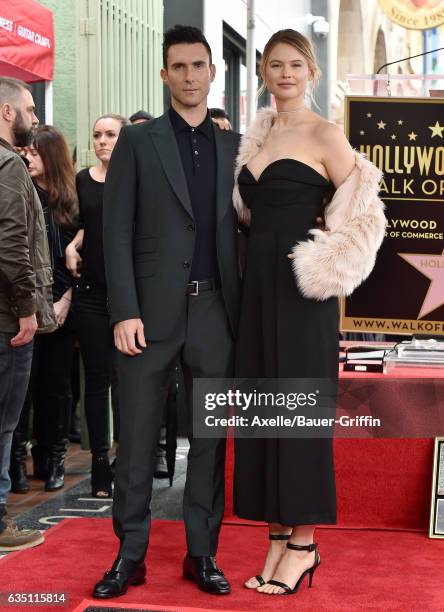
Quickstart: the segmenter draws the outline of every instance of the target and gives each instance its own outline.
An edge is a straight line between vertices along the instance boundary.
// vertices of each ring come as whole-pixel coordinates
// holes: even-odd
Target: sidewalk
[[[80,449],[80,444],[71,444],[68,453],[66,461],[65,487],[56,493],[44,492],[44,481],[35,480],[31,475],[29,481],[31,488],[30,492],[26,494],[10,494],[8,498],[8,517],[14,518],[19,528],[27,528],[44,530],[58,523],[64,518],[88,517],[105,518],[111,518],[112,499],[91,498],[90,473],[91,456],[89,451]],[[168,479],[154,480],[153,495],[151,507],[153,518],[177,520],[182,519],[182,502],[186,471],[188,445],[186,439],[179,439],[178,443],[175,473],[173,487],[170,488]],[[32,460],[28,458],[28,473],[32,474]],[[115,456],[113,451],[110,456]]]

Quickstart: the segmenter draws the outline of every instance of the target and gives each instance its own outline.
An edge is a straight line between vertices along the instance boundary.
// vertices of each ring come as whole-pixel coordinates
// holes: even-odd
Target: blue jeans
[[[33,341],[21,347],[13,348],[10,343],[15,334],[11,333],[0,332],[0,506],[6,504],[6,498],[10,490],[10,482],[9,473],[11,445],[13,432],[18,422],[28,386],[33,350]],[[5,528],[0,515],[0,532]]]

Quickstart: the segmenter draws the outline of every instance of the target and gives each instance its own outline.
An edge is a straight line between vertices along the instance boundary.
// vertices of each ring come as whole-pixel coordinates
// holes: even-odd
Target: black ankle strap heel
[[[290,534],[284,534],[280,533],[276,534],[269,533],[269,540],[272,541],[288,541],[290,537]],[[253,577],[257,580],[259,586],[264,586],[267,582],[263,579],[262,575],[259,574]],[[248,587],[246,588],[250,588],[252,587]],[[253,587],[256,588],[258,587]]]
[[[286,548],[297,551],[315,552],[315,559],[312,567],[304,571],[296,583],[293,589],[284,583],[276,580],[271,580],[267,583],[281,588],[284,592],[279,594],[288,595],[296,594],[302,582],[307,574],[309,577],[309,588],[311,588],[313,576],[315,571],[320,564],[320,556],[317,549],[318,545],[314,543],[306,545],[298,545],[287,542]]]
[[[292,550],[303,551],[312,552],[317,550],[317,545],[318,544],[314,543],[307,545],[298,545],[288,542],[287,544],[287,548]]]

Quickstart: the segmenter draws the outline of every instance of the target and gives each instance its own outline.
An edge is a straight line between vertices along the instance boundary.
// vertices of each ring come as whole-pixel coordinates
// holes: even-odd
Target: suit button
[[[182,265],[183,265],[183,268],[188,268],[190,267],[190,263],[188,261],[184,261]]]
[[[190,231],[194,231],[194,226],[193,224],[189,224],[187,227],[188,230]]]

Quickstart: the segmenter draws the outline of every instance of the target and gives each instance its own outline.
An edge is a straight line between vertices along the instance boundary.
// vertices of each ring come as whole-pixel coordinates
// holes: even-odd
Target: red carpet
[[[146,585],[131,588],[125,596],[114,601],[134,605],[151,603],[159,606],[198,607],[212,610],[267,611],[300,610],[304,612],[353,612],[361,610],[372,610],[442,612],[444,599],[444,583],[442,576],[444,541],[430,540],[422,533],[318,529],[316,538],[320,546],[322,564],[315,576],[311,591],[305,583],[295,597],[266,596],[242,588],[242,581],[258,572],[266,547],[266,529],[259,527],[224,525],[222,532],[218,561],[232,582],[233,592],[230,596],[215,597],[199,592],[193,584],[182,579],[180,569],[185,543],[182,523],[170,521],[154,521],[148,564],[149,579]],[[47,532],[47,541],[38,547],[10,555],[0,560],[1,592],[66,592],[69,597],[69,606],[46,608],[53,611],[74,610],[84,599],[91,599],[91,587],[108,567],[118,550],[109,519],[68,519]],[[107,604],[112,608],[113,601],[97,601],[97,606]],[[11,607],[3,607],[4,612],[11,612]]]
[[[167,611],[164,606],[159,606],[151,604],[129,604],[115,603],[117,601],[109,602],[109,605],[103,604],[97,604],[97,600],[83,600],[73,612],[94,612],[114,610],[127,610],[127,612],[140,612],[142,611],[153,612],[157,611],[162,612],[227,612],[220,610],[204,608],[177,606],[168,606]]]
[[[433,440],[425,439],[336,439],[334,443],[338,512],[338,526],[346,527],[417,530],[428,530],[430,505],[430,495],[433,465]],[[227,451],[226,486],[226,522],[248,523],[233,516],[232,495],[233,449],[233,440],[229,438]]]

